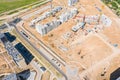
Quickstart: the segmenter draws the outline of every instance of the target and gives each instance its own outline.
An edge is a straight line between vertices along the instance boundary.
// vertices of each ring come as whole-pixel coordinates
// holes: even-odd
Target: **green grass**
[[[41,0],[0,0],[0,13],[2,13],[6,11],[12,10],[23,6],[31,4],[35,2],[39,1]]]
[[[101,0],[110,8],[120,17],[120,0]]]

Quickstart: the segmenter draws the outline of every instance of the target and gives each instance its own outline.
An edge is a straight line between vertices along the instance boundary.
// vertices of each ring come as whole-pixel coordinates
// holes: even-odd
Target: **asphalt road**
[[[34,15],[36,15],[40,13],[49,8],[50,8],[50,4],[49,6],[47,6],[41,9],[41,8],[38,10],[34,12],[22,17],[23,20],[25,20],[29,18]]]
[[[64,75],[65,80],[69,80],[68,79],[66,75],[63,71],[58,68],[58,66],[53,63],[44,53],[34,46],[34,44],[33,44],[25,37],[20,33],[16,26],[12,24],[11,26],[14,26],[19,35],[25,39],[36,51],[40,53],[40,55],[44,57],[54,68],[62,74],[63,77]],[[12,23],[12,22],[11,21],[11,23]]]
[[[59,62],[61,62],[59,63],[63,66],[65,66],[65,62],[61,57],[57,56],[57,54],[50,48],[40,40],[36,37],[29,31],[25,29],[21,26],[22,30],[26,32],[27,32],[27,34],[36,40],[37,44],[41,44],[40,45],[44,50],[45,51],[47,52],[45,53],[49,53],[46,55],[51,56]],[[29,41],[30,41],[30,40],[29,39]],[[43,52],[44,51],[42,51],[42,52]]]

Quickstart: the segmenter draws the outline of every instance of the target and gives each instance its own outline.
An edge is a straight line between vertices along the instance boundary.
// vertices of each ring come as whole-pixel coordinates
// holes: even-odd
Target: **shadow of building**
[[[11,33],[8,32],[4,33],[8,41],[12,42],[17,38],[15,36],[10,34]]]
[[[17,75],[17,79],[20,80],[27,80],[29,78],[31,74],[30,75],[30,70],[28,69],[26,70],[25,70],[17,74],[15,75]]]
[[[19,43],[15,45],[15,48],[20,52],[18,53],[22,53],[20,54],[24,57],[26,64],[29,64],[32,60],[34,57],[30,52],[31,51],[27,51],[29,50],[21,43]]]
[[[117,80],[120,76],[120,68],[117,69],[113,72],[110,74],[110,80]]]

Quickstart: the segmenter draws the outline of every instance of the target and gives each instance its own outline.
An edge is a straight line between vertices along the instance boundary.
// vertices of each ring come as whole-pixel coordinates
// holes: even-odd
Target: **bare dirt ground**
[[[100,15],[100,13],[95,7],[95,5],[101,9],[102,9],[102,13],[109,17],[112,21],[112,22],[111,26],[108,27],[104,26],[104,27],[100,32],[92,33],[85,35],[86,31],[85,33],[86,30],[79,30],[79,31],[75,33],[70,29],[77,23],[77,19],[75,19],[73,18],[64,23],[57,28],[51,31],[46,35],[45,36],[41,36],[34,28],[29,27],[29,22],[30,20],[24,24],[24,28],[29,31],[36,37],[41,40],[57,53],[61,58],[65,60],[66,64],[64,71],[64,73],[65,71],[70,79],[71,80],[80,80],[80,76],[83,80],[87,80],[88,78],[91,80],[110,80],[110,76],[113,71],[120,67],[119,64],[120,48],[120,36],[119,38],[120,32],[120,19],[107,7],[99,0],[91,0],[93,1],[85,0],[79,0],[81,1],[74,6],[67,9],[65,9],[61,12],[59,13],[63,13],[71,8],[75,8],[74,7],[78,8],[79,12],[80,13],[76,16],[82,16],[87,15],[85,16],[96,15]],[[53,4],[56,5],[60,5],[65,7],[62,8],[64,8],[68,7],[66,1],[68,0],[61,2],[63,1],[57,0],[53,0]],[[46,23],[55,19],[57,17],[52,17],[52,16],[38,23]],[[85,28],[85,29],[92,28],[97,25],[91,25],[87,24]],[[65,36],[68,33],[71,35],[67,38],[65,38]],[[115,44],[119,45],[116,47],[112,46]],[[104,73],[106,74],[103,76],[100,75]],[[104,6],[103,10],[102,7],[102,6]],[[55,16],[57,16],[60,14],[58,13],[59,14]]]
[[[41,80],[49,80],[50,78],[50,72],[45,72],[42,76]]]
[[[1,54],[0,56],[0,74],[9,73],[11,72],[11,70],[9,66]]]
[[[24,69],[19,68],[12,58],[8,53],[3,44],[3,43],[0,42],[0,76],[9,74],[10,73],[14,73],[14,72],[18,73],[22,71],[23,70],[28,69],[26,68],[32,69],[32,68],[29,64],[27,68],[26,66]]]
[[[13,71],[10,69],[10,67],[6,61],[3,55],[4,54],[6,54],[6,52],[5,48],[4,48],[2,43],[0,43],[0,74],[9,73]]]

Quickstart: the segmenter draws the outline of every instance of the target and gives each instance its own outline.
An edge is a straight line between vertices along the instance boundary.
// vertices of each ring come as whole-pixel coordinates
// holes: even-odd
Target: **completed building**
[[[11,74],[6,76],[1,80],[18,80],[16,74]]]
[[[15,47],[13,45],[11,42],[9,42],[4,34],[0,34],[0,38],[6,49],[8,53],[13,59],[17,65],[21,68],[24,68],[26,65],[25,60]]]

